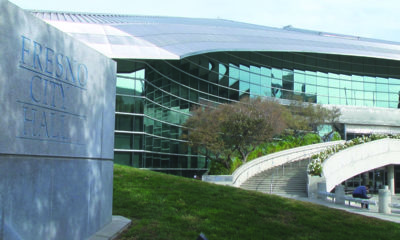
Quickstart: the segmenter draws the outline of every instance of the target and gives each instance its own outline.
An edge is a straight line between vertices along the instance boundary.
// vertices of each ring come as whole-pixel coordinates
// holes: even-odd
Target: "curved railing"
[[[239,187],[243,183],[249,179],[257,174],[274,167],[282,165],[289,162],[296,161],[308,158],[330,147],[345,143],[345,141],[336,141],[332,142],[329,142],[309,145],[295,148],[274,153],[270,154],[264,156],[253,160],[243,165],[236,170],[232,175],[232,186]]]
[[[352,177],[358,174],[377,168],[392,164],[400,164],[400,140],[396,139],[385,138],[383,139],[357,145],[343,150],[333,155],[324,161],[323,166],[323,173],[326,183],[326,188],[329,193],[335,186]]]

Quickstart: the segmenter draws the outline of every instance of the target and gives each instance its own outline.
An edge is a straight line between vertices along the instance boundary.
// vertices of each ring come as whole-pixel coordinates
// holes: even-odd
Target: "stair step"
[[[294,195],[302,197],[307,197],[306,188],[307,181],[307,168],[308,160],[304,160],[301,162],[296,162],[288,164],[264,171],[252,177],[245,182],[240,187],[248,190],[252,190],[261,192],[266,193],[270,193],[280,195]]]

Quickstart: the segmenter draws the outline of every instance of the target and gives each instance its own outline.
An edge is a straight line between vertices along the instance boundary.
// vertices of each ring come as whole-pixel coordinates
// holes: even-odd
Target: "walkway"
[[[393,210],[392,214],[384,214],[378,212],[378,205],[374,206],[371,205],[369,210],[363,209],[360,206],[360,204],[352,204],[349,206],[346,202],[346,205],[340,205],[336,204],[329,200],[325,201],[323,200],[300,197],[286,196],[289,198],[306,202],[310,202],[332,208],[343,210],[352,213],[380,219],[397,223],[400,223],[400,209]],[[392,203],[400,203],[400,195],[398,194],[392,197]],[[378,195],[373,195],[372,200],[378,200]]]

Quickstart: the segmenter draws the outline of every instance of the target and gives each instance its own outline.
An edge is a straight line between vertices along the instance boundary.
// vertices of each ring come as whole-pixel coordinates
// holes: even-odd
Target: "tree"
[[[340,109],[333,107],[328,108],[321,106],[323,105],[297,101],[293,101],[288,105],[289,113],[291,114],[287,115],[286,121],[288,125],[288,128],[292,130],[296,133],[300,131],[311,131],[318,132],[323,125],[329,125],[333,126],[332,131],[333,133],[335,126],[338,122],[340,115]]]
[[[254,151],[259,144],[270,141],[274,136],[282,132],[286,127],[286,123],[284,120],[286,110],[282,105],[275,101],[269,100],[264,100],[260,98],[244,98],[241,102],[222,106],[225,118],[221,122],[220,128],[224,142],[233,150],[237,150],[242,157],[243,162],[247,162],[247,159],[250,153]]]
[[[192,111],[192,115],[185,124],[189,130],[181,137],[189,141],[189,145],[202,154],[214,161],[220,162],[228,169],[230,169],[233,154],[237,151],[242,157],[243,162],[246,162],[249,155],[258,145],[271,139],[275,135],[281,133],[286,127],[285,119],[287,109],[276,101],[266,100],[259,98],[250,99],[246,98],[237,103],[229,104],[223,104],[216,106],[209,106],[197,108]]]
[[[198,107],[192,111],[192,116],[185,122],[184,126],[188,128],[188,130],[184,131],[181,138],[189,141],[189,146],[191,146],[194,150],[212,160],[213,161],[217,161],[224,165],[229,170],[231,162],[230,156],[230,152],[222,138],[219,129],[221,120],[225,117],[221,111],[221,110],[210,105],[203,107]]]
[[[289,129],[296,134],[304,132],[317,131],[321,124],[331,124],[336,123],[341,111],[335,108],[331,109],[325,108],[318,104],[304,103],[293,101],[289,106],[284,106],[277,101],[258,98],[244,98],[240,102],[229,104],[211,105],[199,107],[192,110],[192,116],[188,119],[184,125],[188,129],[180,136],[184,139],[187,140],[192,149],[205,156],[212,161],[222,164],[227,170],[231,169],[232,160],[235,155],[239,154],[242,158],[243,163],[247,162],[248,157],[260,144],[269,142],[276,136],[283,133],[283,131]]]

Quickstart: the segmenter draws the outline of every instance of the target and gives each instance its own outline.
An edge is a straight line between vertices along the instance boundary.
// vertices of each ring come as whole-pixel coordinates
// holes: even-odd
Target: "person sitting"
[[[369,186],[361,186],[363,185],[359,186],[354,190],[352,195],[354,198],[369,199],[370,197],[366,195],[369,190]],[[361,208],[367,208],[368,210],[368,204],[361,203]]]

